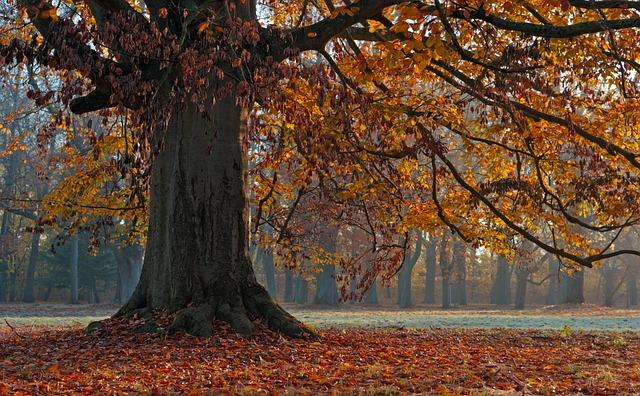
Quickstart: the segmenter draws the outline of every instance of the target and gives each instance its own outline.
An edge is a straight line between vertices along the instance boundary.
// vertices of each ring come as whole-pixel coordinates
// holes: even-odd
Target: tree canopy
[[[344,224],[365,234],[368,241],[355,256],[376,264],[350,263],[353,271],[394,274],[407,252],[412,228],[439,235],[447,228],[465,241],[510,257],[525,239],[570,265],[591,266],[605,258],[640,252],[618,247],[617,238],[640,220],[640,139],[638,125],[640,4],[635,1],[480,1],[414,1],[362,0],[358,2],[242,0],[238,1],[89,0],[84,2],[25,0],[4,0],[1,7],[0,62],[4,75],[26,80],[32,69],[48,77],[46,87],[28,90],[35,107],[49,106],[54,114],[37,136],[45,142],[53,128],[70,129],[92,143],[83,170],[62,187],[67,217],[88,210],[104,211],[141,222],[148,217],[148,199],[155,158],[183,139],[164,132],[175,122],[176,109],[196,108],[202,123],[225,116],[210,109],[231,99],[244,126],[238,133],[250,155],[251,231],[268,228],[261,236],[263,243],[276,245],[292,257],[311,254],[304,248],[314,241],[321,245],[325,229]],[[62,214],[50,197],[53,213]],[[105,194],[104,185],[115,186]]]

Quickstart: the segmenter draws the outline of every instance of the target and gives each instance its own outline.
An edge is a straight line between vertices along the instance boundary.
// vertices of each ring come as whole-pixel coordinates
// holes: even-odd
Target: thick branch
[[[393,0],[369,0],[367,1],[362,1],[352,6],[348,7],[349,12],[335,17],[325,19],[306,27],[296,29],[292,31],[293,40],[293,44],[299,51],[316,50],[322,50],[328,41],[339,35],[352,26],[369,19],[373,18],[382,12],[385,8],[402,3],[405,1]]]

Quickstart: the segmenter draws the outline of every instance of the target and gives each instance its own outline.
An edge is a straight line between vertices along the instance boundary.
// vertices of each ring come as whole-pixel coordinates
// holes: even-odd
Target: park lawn
[[[209,338],[196,338],[182,334],[166,336],[132,332],[133,328],[142,325],[142,319],[108,320],[103,328],[90,335],[85,335],[82,328],[18,327],[0,330],[0,394],[86,394],[101,393],[198,394],[215,392],[247,394],[264,393],[318,394],[334,392],[352,394],[437,393],[492,394],[513,392],[571,394],[629,394],[640,391],[640,334],[633,332],[578,332],[569,330],[457,329],[321,328],[317,339],[292,340],[284,338],[259,324],[254,336],[247,338],[232,334],[227,325],[217,323],[215,335]]]
[[[391,307],[366,307],[354,305],[348,305],[337,308],[323,308],[295,305],[285,305],[286,309],[303,322],[319,328],[334,327],[342,328],[353,327],[361,327],[376,328],[380,327],[429,328],[494,328],[517,329],[540,329],[561,330],[567,327],[576,330],[634,331],[640,329],[640,310],[608,308],[585,304],[578,306],[557,306],[532,308],[520,311],[506,308],[500,309],[489,306],[473,306],[450,310],[443,310],[433,306],[424,306],[411,309],[399,309]],[[45,304],[5,304],[0,306],[0,329],[8,327],[7,323],[15,327],[33,327],[43,326],[52,327],[85,326],[90,322],[107,318],[117,311],[118,306],[110,304],[93,305]]]

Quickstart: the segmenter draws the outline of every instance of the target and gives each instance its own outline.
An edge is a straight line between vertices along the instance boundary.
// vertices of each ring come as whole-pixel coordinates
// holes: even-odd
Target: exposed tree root
[[[231,298],[227,297],[230,301],[216,301],[213,297],[211,301],[198,303],[179,309],[165,308],[170,312],[175,312],[175,317],[172,323],[166,329],[160,326],[153,320],[152,309],[146,306],[146,300],[143,289],[139,287],[129,301],[113,317],[118,318],[130,318],[135,316],[145,319],[145,324],[139,327],[134,331],[140,332],[161,333],[165,332],[169,333],[184,332],[195,336],[204,337],[211,336],[213,332],[213,319],[229,323],[234,331],[243,335],[250,335],[254,332],[255,327],[252,321],[258,319],[263,321],[272,329],[290,337],[315,337],[315,332],[280,307],[263,287],[254,281],[249,281],[238,286],[238,293]],[[94,322],[87,329],[87,334],[101,328],[100,322]]]
[[[244,303],[251,315],[257,318],[264,320],[270,328],[290,337],[315,337],[316,333],[311,329],[298,320],[278,305],[261,285],[256,284],[247,285],[244,289],[243,297]]]
[[[214,310],[209,304],[203,304],[198,306],[185,308],[177,312],[173,323],[167,328],[169,334],[182,331],[195,336],[204,337],[212,336],[213,328],[212,322],[214,317]]]

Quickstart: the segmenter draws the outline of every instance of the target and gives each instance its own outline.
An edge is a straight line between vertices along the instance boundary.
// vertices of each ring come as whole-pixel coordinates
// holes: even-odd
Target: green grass
[[[63,316],[57,317],[53,316],[41,317],[22,317],[15,316],[11,317],[3,317],[0,321],[0,330],[8,327],[5,320],[13,327],[75,327],[88,325],[90,322],[104,319],[106,317],[100,316]]]
[[[296,307],[288,307],[289,311],[302,321],[319,328],[334,327],[395,327],[418,328],[505,328],[561,330],[567,328],[579,330],[640,331],[640,316],[636,314],[627,316],[584,315],[529,315],[520,313],[488,312],[477,311],[473,312],[450,312],[419,310],[400,311],[396,310],[377,310],[311,309]],[[19,314],[14,312],[9,316],[0,316],[0,329],[7,327],[4,318],[14,327],[44,326],[48,327],[65,326],[86,326],[89,322],[104,319],[109,313],[98,312],[93,316],[57,316],[50,314],[46,316],[30,316],[28,312]]]

